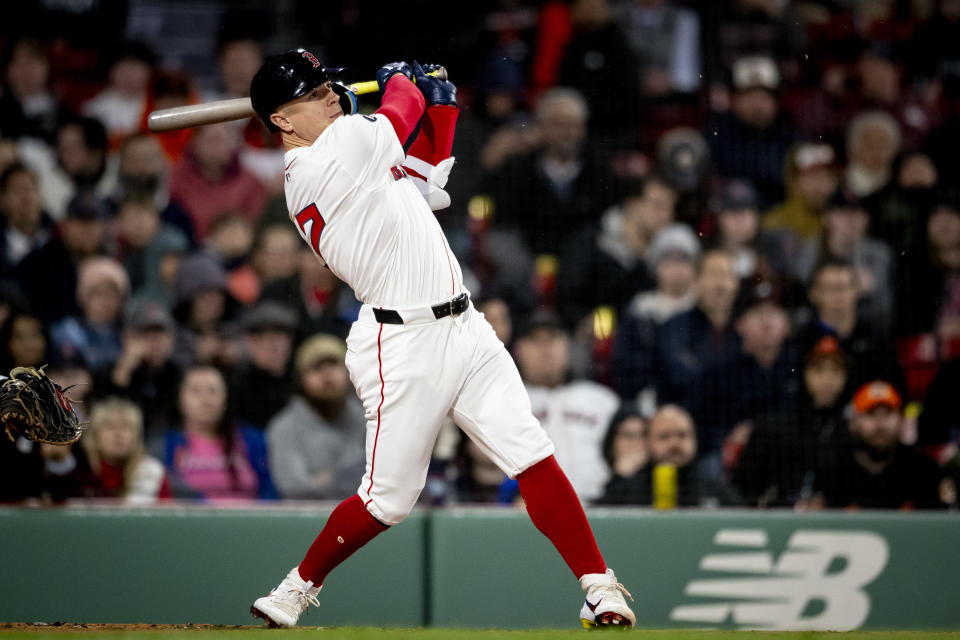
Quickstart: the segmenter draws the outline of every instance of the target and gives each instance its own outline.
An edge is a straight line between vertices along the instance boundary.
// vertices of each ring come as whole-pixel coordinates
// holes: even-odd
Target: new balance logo
[[[730,550],[705,555],[700,562],[701,571],[712,572],[712,576],[691,581],[685,588],[685,595],[696,598],[696,602],[675,607],[670,614],[671,620],[684,623],[731,624],[744,629],[818,630],[848,631],[859,628],[870,614],[870,597],[864,590],[887,566],[889,548],[885,539],[871,531],[798,530],[792,534],[783,553],[777,559],[769,549],[766,531],[762,529],[721,529],[715,536],[714,543]]]

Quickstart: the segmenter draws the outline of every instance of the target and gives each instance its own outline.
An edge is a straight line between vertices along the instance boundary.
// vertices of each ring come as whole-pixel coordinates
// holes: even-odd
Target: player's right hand
[[[385,89],[385,87],[390,78],[397,74],[405,75],[409,79],[413,80],[413,71],[407,62],[397,62],[387,63],[376,72],[376,78],[381,94]]]
[[[436,69],[438,65],[421,65],[415,60],[412,67],[416,85],[423,95],[428,106],[433,105],[444,105],[457,106],[456,94],[457,90],[453,83],[426,74]]]

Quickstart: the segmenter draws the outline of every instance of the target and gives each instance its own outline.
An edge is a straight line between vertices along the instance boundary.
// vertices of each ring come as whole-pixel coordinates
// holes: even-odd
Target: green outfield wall
[[[953,514],[814,513],[723,511],[662,512],[601,509],[588,512],[605,557],[634,596],[639,625],[652,628],[891,629],[960,629],[960,516]],[[190,506],[149,509],[74,507],[47,510],[0,508],[0,621],[37,621],[249,624],[248,604],[279,581],[301,558],[330,511],[326,506],[210,509]],[[333,572],[320,595],[321,606],[301,621],[308,626],[565,627],[576,626],[581,594],[578,584],[549,543],[536,530],[523,512],[512,509],[455,509],[417,511]]]

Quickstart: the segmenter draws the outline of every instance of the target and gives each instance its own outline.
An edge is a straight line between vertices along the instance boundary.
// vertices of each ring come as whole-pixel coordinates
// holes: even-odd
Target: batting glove
[[[405,62],[394,62],[392,63],[387,63],[376,72],[376,78],[381,94],[385,89],[385,87],[390,78],[397,74],[401,74],[412,80],[413,78],[413,72],[409,64]]]
[[[448,81],[444,81],[433,76],[427,75],[427,72],[436,69],[438,65],[426,65],[422,66],[415,60],[412,69],[417,88],[421,91],[428,105],[444,105],[457,106],[456,95],[457,91],[455,85]]]

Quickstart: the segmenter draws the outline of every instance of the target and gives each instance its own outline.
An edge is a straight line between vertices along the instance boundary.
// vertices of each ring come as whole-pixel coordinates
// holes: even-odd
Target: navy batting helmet
[[[324,83],[343,70],[342,68],[328,68],[313,54],[301,48],[289,51],[269,58],[256,73],[251,83],[250,96],[254,110],[271,131],[276,131],[277,127],[270,121],[271,114],[281,105],[303,96]],[[356,99],[343,85],[336,84],[333,88],[339,96],[344,113],[348,114],[356,112]]]

